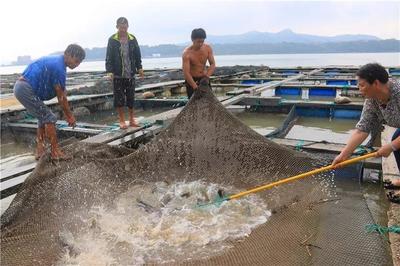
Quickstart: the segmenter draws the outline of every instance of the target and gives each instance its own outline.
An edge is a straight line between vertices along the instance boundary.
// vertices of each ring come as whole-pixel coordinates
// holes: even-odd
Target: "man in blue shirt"
[[[75,117],[71,111],[68,103],[65,89],[66,77],[66,69],[67,65],[71,69],[75,68],[82,62],[85,57],[85,52],[83,48],[76,44],[72,44],[68,46],[63,55],[51,56],[46,56],[39,59],[30,64],[24,71],[21,76],[16,82],[14,88],[14,95],[26,109],[30,113],[38,119],[36,160],[38,159],[45,153],[44,142],[44,137],[47,137],[51,145],[51,159],[67,159],[67,157],[61,150],[58,144],[57,140],[55,123],[57,119],[48,106],[45,105],[43,101],[57,97],[60,105],[65,115],[66,120],[70,126],[74,127],[76,123]]]

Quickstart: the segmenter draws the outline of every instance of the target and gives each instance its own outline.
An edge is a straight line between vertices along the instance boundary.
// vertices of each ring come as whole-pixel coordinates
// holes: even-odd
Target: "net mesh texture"
[[[227,111],[215,97],[206,83],[202,82],[199,89],[174,121],[151,141],[135,150],[122,147],[113,147],[103,144],[74,143],[65,147],[67,153],[73,155],[73,159],[56,163],[45,157],[40,160],[36,168],[27,179],[11,204],[1,218],[1,265],[57,265],[67,251],[71,252],[68,242],[62,236],[62,232],[69,232],[75,236],[82,234],[85,227],[81,216],[97,205],[110,206],[117,197],[133,186],[163,181],[169,182],[202,180],[242,190],[275,181],[308,171],[328,162],[326,158],[292,150],[279,145],[256,133]],[[194,265],[391,265],[391,260],[384,241],[379,235],[365,233],[364,225],[374,223],[357,181],[347,178],[335,178],[332,172],[283,185],[257,194],[273,212],[267,222],[257,227],[246,237],[239,240],[224,239],[231,247],[209,256],[199,251],[198,256],[186,257],[184,253],[178,258],[165,264]],[[355,176],[360,169],[342,170],[344,177]],[[147,257],[143,263],[154,264],[159,262]],[[120,261],[114,265],[130,265],[134,263]]]

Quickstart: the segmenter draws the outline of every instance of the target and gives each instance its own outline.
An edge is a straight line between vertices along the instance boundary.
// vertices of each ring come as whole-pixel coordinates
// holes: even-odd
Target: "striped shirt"
[[[373,99],[367,99],[365,100],[360,120],[359,121],[356,126],[356,128],[364,132],[369,133],[376,130],[380,128],[383,123],[391,127],[400,128],[400,82],[395,79],[390,79],[389,82],[390,98],[388,102],[385,106],[380,104],[377,100]]]
[[[122,77],[125,78],[132,78],[131,73],[131,61],[129,55],[129,45],[128,41],[124,42],[121,41],[121,46],[122,64]]]

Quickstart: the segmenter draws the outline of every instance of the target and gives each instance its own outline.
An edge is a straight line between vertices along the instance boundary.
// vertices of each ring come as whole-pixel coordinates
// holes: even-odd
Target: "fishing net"
[[[356,181],[336,181],[331,173],[280,186],[245,198],[199,208],[198,202],[213,201],[218,192],[228,194],[295,175],[315,168],[328,161],[277,145],[246,126],[224,108],[212,94],[207,84],[203,83],[188,104],[172,123],[151,141],[135,150],[101,144],[74,143],[64,147],[67,153],[73,155],[73,159],[55,163],[45,156],[40,160],[36,168],[27,179],[11,204],[1,218],[1,265],[94,265],[100,263],[106,265],[156,264],[217,265],[387,265],[391,263],[383,240],[378,235],[365,232],[364,226],[373,221]],[[360,173],[355,170],[343,176],[353,176]]]

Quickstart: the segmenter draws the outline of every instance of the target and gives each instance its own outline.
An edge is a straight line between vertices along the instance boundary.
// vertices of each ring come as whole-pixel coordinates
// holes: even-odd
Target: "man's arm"
[[[113,70],[112,53],[112,43],[111,45],[112,40],[110,39],[109,38],[106,52],[106,56],[105,63],[106,71],[108,75],[112,80],[113,77]]]
[[[135,47],[135,65],[136,69],[139,74],[142,80],[144,77],[144,73],[142,65],[141,53],[139,44],[138,43],[136,38],[134,39]]]
[[[183,56],[182,57],[183,64],[182,66],[185,80],[186,80],[193,89],[197,89],[198,87],[198,86],[195,81],[194,81],[192,76],[190,72],[190,59],[188,54],[184,52]]]
[[[212,76],[215,70],[216,66],[214,57],[212,48],[211,47],[210,45],[209,47],[208,61],[210,65],[210,66],[207,71],[206,75],[209,79]]]
[[[400,150],[400,136],[398,137],[391,142],[391,145],[392,149],[398,151],[396,150]]]
[[[353,152],[357,147],[359,145],[366,139],[371,131],[375,130],[377,126],[381,126],[381,121],[379,121],[377,114],[377,107],[374,102],[370,99],[365,99],[364,106],[361,115],[360,119],[356,125],[356,128],[351,135],[345,147],[340,154],[336,157],[332,163],[333,165],[343,161],[349,158]]]
[[[379,156],[387,157],[394,151],[400,150],[400,136],[398,137],[387,144],[383,146],[377,151]]]
[[[69,126],[75,127],[76,121],[74,116],[70,109],[66,94],[64,90],[62,89],[60,85],[56,85],[55,88],[56,93],[58,101],[58,102],[63,110],[64,113],[66,117],[67,123],[68,121]]]
[[[332,163],[332,165],[334,165],[343,161],[349,158],[355,149],[367,138],[369,134],[358,129],[355,129],[352,133],[349,140],[346,145],[345,147],[337,157],[336,157]]]

